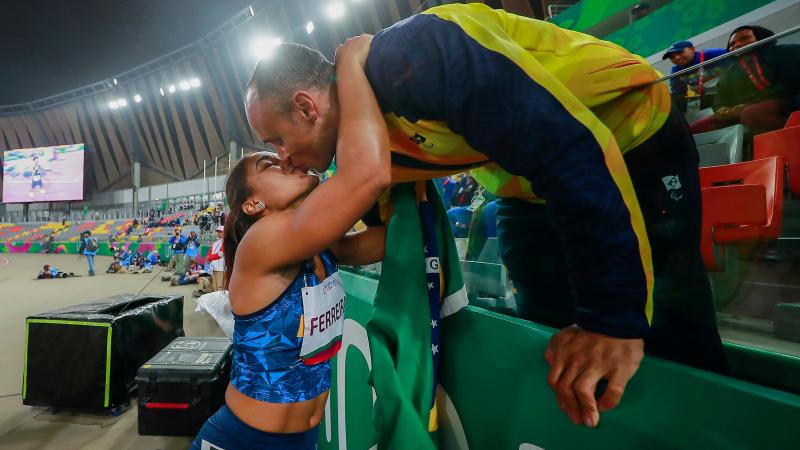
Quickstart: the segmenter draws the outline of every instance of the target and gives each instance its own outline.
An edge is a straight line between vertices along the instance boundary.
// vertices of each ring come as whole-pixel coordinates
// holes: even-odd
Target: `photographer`
[[[177,227],[174,231],[173,236],[170,237],[169,242],[173,251],[173,255],[169,262],[166,270],[170,271],[174,270],[177,273],[183,273],[184,269],[184,259],[186,247],[188,240],[188,238],[181,233],[181,228]]]

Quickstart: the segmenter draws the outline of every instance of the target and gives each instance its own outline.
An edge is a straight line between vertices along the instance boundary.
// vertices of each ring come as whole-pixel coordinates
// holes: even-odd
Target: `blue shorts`
[[[270,433],[253,428],[234,415],[225,404],[211,417],[206,421],[193,442],[191,450],[248,450],[252,449],[279,450],[312,450],[316,449],[318,426],[305,432],[299,433]]]

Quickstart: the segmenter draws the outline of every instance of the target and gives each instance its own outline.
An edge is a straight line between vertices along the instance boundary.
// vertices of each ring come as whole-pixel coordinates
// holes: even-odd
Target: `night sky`
[[[244,0],[1,0],[0,13],[3,17],[0,27],[0,105],[27,102],[106,79],[195,41],[250,4]]]

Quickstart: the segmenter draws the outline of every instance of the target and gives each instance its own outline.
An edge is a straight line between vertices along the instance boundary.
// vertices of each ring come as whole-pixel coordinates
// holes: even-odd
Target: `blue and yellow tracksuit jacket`
[[[666,86],[649,84],[661,76],[646,61],[616,45],[545,22],[518,16],[477,3],[439,6],[395,24],[374,36],[365,69],[387,122],[392,146],[393,182],[427,179],[472,169],[477,180],[497,196],[546,201],[565,237],[572,266],[571,274],[576,293],[578,324],[589,330],[620,337],[641,337],[647,332],[652,314],[652,261],[643,219],[622,155],[654,134],[665,122],[670,110],[670,97]]]

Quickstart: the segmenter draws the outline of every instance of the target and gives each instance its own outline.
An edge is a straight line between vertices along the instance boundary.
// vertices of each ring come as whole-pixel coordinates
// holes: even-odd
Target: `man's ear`
[[[297,91],[294,95],[293,100],[294,112],[301,118],[312,123],[316,123],[319,113],[317,104],[313,96],[308,91]]]

